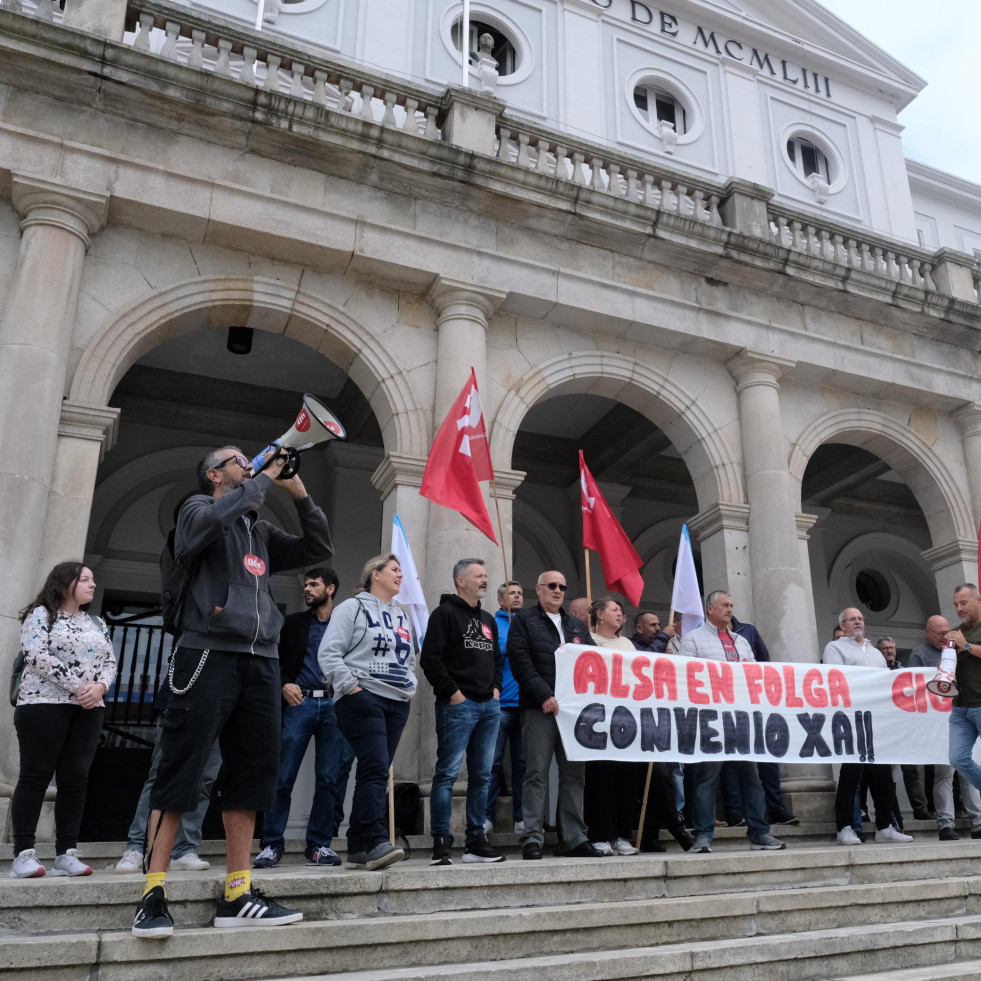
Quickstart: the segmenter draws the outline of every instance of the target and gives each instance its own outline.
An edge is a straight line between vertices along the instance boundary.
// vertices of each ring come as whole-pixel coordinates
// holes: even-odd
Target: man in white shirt
[[[680,656],[706,658],[721,661],[755,661],[752,649],[747,641],[732,629],[733,599],[727,592],[717,590],[709,594],[706,603],[706,622],[683,636],[679,652]],[[715,825],[716,793],[724,760],[695,763],[692,790],[692,818],[696,837],[693,851],[710,854]],[[765,800],[755,761],[730,761],[737,768],[749,840],[753,850],[780,850],[787,846],[773,835],[765,818]]]
[[[914,840],[891,825],[894,790],[890,766],[858,763],[843,763],[840,768],[835,805],[837,833],[836,841],[840,845],[857,845],[863,843],[852,826],[856,791],[867,768],[869,787],[874,804],[876,824],[875,842],[908,842]],[[847,608],[839,615],[839,623],[844,632],[840,639],[830,642],[824,650],[823,663],[856,667],[873,667],[889,670],[885,659],[878,649],[865,637],[865,618],[857,608]]]

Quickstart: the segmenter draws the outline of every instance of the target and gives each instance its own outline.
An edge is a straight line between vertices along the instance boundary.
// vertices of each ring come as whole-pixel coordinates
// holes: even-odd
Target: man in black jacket
[[[523,859],[542,859],[546,793],[550,763],[554,752],[559,770],[557,821],[566,855],[573,857],[599,857],[603,854],[588,841],[583,812],[584,763],[568,761],[562,746],[555,717],[560,709],[555,694],[555,650],[565,644],[587,644],[591,642],[587,625],[561,608],[567,587],[565,576],[556,571],[541,573],[536,586],[538,604],[515,614],[508,636],[507,654],[520,689],[519,703],[522,710],[522,736],[526,753],[526,768],[523,798],[524,833],[521,838]]]
[[[481,608],[480,601],[487,592],[488,581],[484,560],[468,558],[456,562],[452,574],[457,593],[444,595],[430,617],[419,663],[436,696],[437,755],[430,799],[433,846],[431,865],[450,865],[452,789],[466,754],[468,769],[468,785],[466,807],[466,834],[463,862],[503,862],[504,855],[489,845],[484,832],[486,801],[497,740],[503,661],[498,645],[495,617]]]
[[[191,497],[181,509],[175,539],[174,558],[194,572],[183,613],[181,638],[171,661],[169,679],[172,696],[162,720],[161,757],[151,801],[146,890],[134,919],[132,935],[142,938],[165,938],[174,932],[163,885],[181,815],[196,806],[202,769],[215,739],[219,738],[225,771],[222,793],[222,813],[226,836],[226,889],[217,906],[214,923],[219,928],[284,925],[302,919],[302,912],[287,909],[251,889],[250,855],[256,812],[269,810],[274,798],[279,755],[281,707],[277,640],[284,620],[270,592],[271,575],[329,559],[333,552],[326,516],[309,497],[299,476],[281,477],[287,455],[270,450],[265,470],[253,478],[251,463],[236,446],[225,446],[206,455],[197,466],[200,493]],[[296,537],[259,518],[257,511],[274,485],[286,490],[293,499],[303,536]]]
[[[315,788],[306,831],[305,864],[315,866],[339,866],[342,862],[331,847],[338,783],[338,770],[346,741],[338,728],[331,693],[325,684],[318,657],[319,648],[330,619],[339,579],[331,568],[314,568],[304,573],[304,598],[308,609],[286,617],[278,642],[283,704],[280,758],[275,802],[263,821],[262,849],[253,864],[253,868],[271,868],[277,866],[285,851],[285,831],[290,812],[292,789],[310,741],[314,739]]]

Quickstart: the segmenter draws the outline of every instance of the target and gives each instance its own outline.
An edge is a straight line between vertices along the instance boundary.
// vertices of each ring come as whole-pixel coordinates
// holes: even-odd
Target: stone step
[[[378,873],[291,866],[256,873],[256,882],[278,900],[303,910],[308,920],[426,914],[672,898],[893,883],[913,884],[936,879],[960,880],[981,874],[981,842],[971,840],[949,843],[912,843],[903,845],[825,846],[800,847],[780,852],[753,852],[743,847],[718,850],[707,856],[682,853],[576,860],[548,857],[539,862],[508,861],[498,864],[431,867],[426,860],[414,859]],[[0,879],[0,930],[16,930],[24,933],[83,929],[116,930],[128,923],[142,887],[141,876],[99,872],[87,877],[72,879],[47,877],[36,880]],[[210,922],[214,904],[223,887],[223,871],[172,873],[168,881],[171,909],[178,925],[202,926]]]
[[[709,855],[681,853],[581,860],[548,857],[539,862],[507,861],[498,864],[431,867],[426,859],[414,859],[377,873],[289,865],[256,874],[256,883],[280,901],[303,910],[308,920],[442,913],[705,896],[895,883],[913,884],[938,879],[962,880],[981,875],[981,841],[852,846],[804,846],[780,852],[753,852],[744,846],[718,849]],[[48,877],[35,880],[0,879],[0,929],[25,933],[83,929],[116,930],[128,924],[141,891],[142,876],[97,872],[91,876],[71,879]],[[179,925],[202,926],[210,922],[214,904],[223,887],[223,870],[172,873],[168,880],[171,910]]]
[[[883,971],[868,974],[854,975],[842,975],[827,979],[827,981],[977,981],[981,976],[981,960],[973,959],[969,960],[958,960],[951,963]]]
[[[512,935],[502,933],[486,937],[469,932],[467,918],[448,917],[428,924],[420,922],[412,940],[393,941],[402,954],[399,967],[378,966],[378,936],[362,936],[361,924],[297,924],[286,928],[185,931],[183,938],[159,942],[139,941],[122,933],[52,936],[17,942],[0,941],[8,976],[41,981],[72,981],[95,976],[84,972],[97,964],[84,965],[84,957],[96,954],[99,981],[182,981],[186,979],[342,979],[346,981],[414,981],[454,977],[467,981],[596,981],[656,978],[662,981],[792,981],[847,978],[876,971],[889,979],[899,964],[904,970],[981,957],[981,915],[881,924],[872,932],[864,925],[719,939],[677,940],[625,949],[623,942],[610,949],[568,949],[525,956],[493,959],[497,954],[511,953]],[[438,964],[428,954],[433,951],[457,955]],[[933,973],[926,978],[966,975]],[[70,956],[57,956],[71,944]],[[330,963],[331,973],[322,973],[325,962]],[[588,941],[589,933],[580,929],[579,936]]]
[[[787,845],[833,843],[836,827],[831,823],[812,822],[789,826],[774,825],[771,830],[778,837],[787,841]],[[125,849],[125,842],[80,842],[79,849],[81,856],[96,869],[107,870],[115,866]],[[520,836],[508,830],[494,831],[488,837],[492,844],[510,854],[520,854]],[[411,856],[421,858],[428,855],[433,841],[428,833],[399,838],[399,845],[408,845]],[[917,821],[905,820],[905,830],[919,840],[937,840],[937,829],[934,821]],[[746,843],[746,828],[718,827],[715,832],[715,841],[720,845]],[[213,863],[224,861],[224,842],[220,840],[205,840],[198,851],[200,856]],[[305,842],[301,839],[287,839],[287,850],[282,862],[292,865],[303,865]],[[40,861],[50,863],[55,857],[55,846],[49,841],[39,841],[36,848]],[[12,844],[0,842],[0,868],[7,869],[14,856]],[[970,822],[962,819],[955,822],[962,839],[970,839]],[[334,838],[332,846],[339,854],[345,854],[347,849],[346,837]],[[661,840],[671,849],[677,848],[668,832],[661,831]],[[550,849],[558,842],[555,833],[547,833],[545,846]],[[874,825],[865,824],[865,830],[870,839],[874,834]],[[455,846],[462,852],[463,836],[458,834]],[[254,856],[260,849],[259,840],[254,840],[252,851]]]

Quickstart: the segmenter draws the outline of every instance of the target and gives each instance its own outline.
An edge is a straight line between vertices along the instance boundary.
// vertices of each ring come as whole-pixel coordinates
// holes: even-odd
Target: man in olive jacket
[[[514,676],[519,683],[522,732],[526,753],[526,769],[522,803],[525,830],[521,837],[523,859],[542,859],[544,816],[549,767],[554,752],[559,770],[557,822],[566,855],[573,857],[600,857],[601,853],[588,841],[583,812],[584,762],[569,762],[562,746],[555,717],[560,709],[555,694],[555,650],[566,643],[590,644],[590,635],[586,624],[565,612],[562,605],[567,587],[565,577],[557,570],[540,574],[536,587],[538,604],[520,611],[513,618],[507,639],[507,653]]]

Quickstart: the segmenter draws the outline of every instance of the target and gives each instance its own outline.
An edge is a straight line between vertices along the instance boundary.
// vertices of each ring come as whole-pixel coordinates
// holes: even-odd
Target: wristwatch
[[[960,652],[963,653],[970,654],[972,644],[970,642],[966,642],[964,646]]]

